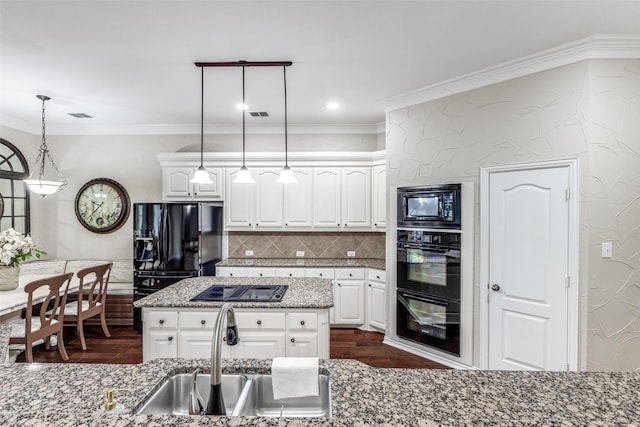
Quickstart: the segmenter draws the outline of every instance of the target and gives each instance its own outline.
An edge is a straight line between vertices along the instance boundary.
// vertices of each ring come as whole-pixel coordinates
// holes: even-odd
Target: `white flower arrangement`
[[[46,252],[36,247],[30,236],[17,231],[13,227],[0,232],[0,266],[15,266],[29,259],[33,256],[37,258],[46,255]]]

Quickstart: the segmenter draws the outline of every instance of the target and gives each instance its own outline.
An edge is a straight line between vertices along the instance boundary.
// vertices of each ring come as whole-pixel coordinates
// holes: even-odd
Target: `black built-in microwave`
[[[436,186],[414,187],[406,187],[398,188],[397,195],[398,219],[398,227],[419,228],[436,228],[461,229],[461,221],[460,203],[461,195],[461,184],[445,184]]]

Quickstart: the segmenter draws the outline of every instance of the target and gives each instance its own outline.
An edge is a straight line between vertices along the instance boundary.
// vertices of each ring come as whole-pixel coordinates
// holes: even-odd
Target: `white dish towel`
[[[319,359],[315,357],[278,357],[273,359],[272,366],[272,384],[274,399],[280,399],[298,397],[319,396]]]

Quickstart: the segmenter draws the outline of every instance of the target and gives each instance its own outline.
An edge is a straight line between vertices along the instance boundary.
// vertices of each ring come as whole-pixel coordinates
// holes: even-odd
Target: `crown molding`
[[[374,163],[379,163],[385,159],[385,150],[378,151],[346,152],[288,152],[288,158],[290,162],[294,162],[297,167],[322,165],[326,163],[331,164],[343,164],[368,166]],[[161,166],[172,166],[176,167],[197,166],[200,161],[200,152],[165,152],[157,154],[157,159]],[[236,166],[241,164],[243,159],[242,152],[205,152],[203,154],[203,161],[206,166],[222,166],[231,165]],[[250,167],[261,166],[281,165],[284,156],[284,152],[246,152],[246,161]]]
[[[635,59],[640,58],[640,34],[615,35],[614,34],[597,35],[555,47],[541,52],[441,82],[433,85],[427,86],[387,100],[383,104],[386,113],[444,97],[536,73],[585,60],[596,59]]]

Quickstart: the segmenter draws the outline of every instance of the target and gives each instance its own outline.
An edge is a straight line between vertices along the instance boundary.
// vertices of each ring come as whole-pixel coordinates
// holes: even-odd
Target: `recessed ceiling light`
[[[340,104],[336,102],[331,102],[326,105],[327,110],[328,109],[331,110],[335,110],[340,109]]]
[[[248,110],[248,108],[249,108],[247,104],[237,104],[236,107],[237,109],[244,110]]]

